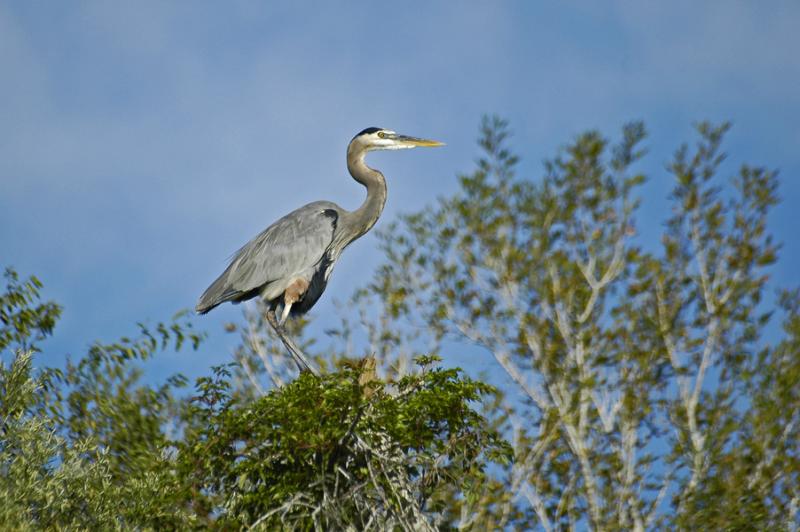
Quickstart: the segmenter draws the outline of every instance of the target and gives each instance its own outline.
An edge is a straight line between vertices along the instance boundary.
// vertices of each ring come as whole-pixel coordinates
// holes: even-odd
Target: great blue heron
[[[318,375],[302,352],[284,332],[284,323],[289,316],[307,312],[322,295],[334,265],[345,247],[368,231],[376,222],[383,210],[387,195],[386,179],[380,172],[366,165],[364,158],[368,151],[441,146],[440,142],[401,135],[386,129],[371,127],[360,132],[350,141],[347,152],[347,167],[352,177],[367,188],[367,198],[359,208],[351,212],[331,202],[319,201],[305,205],[278,220],[241,248],[233,257],[228,267],[205,291],[196,305],[196,311],[203,315],[220,304],[228,301],[238,303],[259,296],[267,303],[267,320],[295,360],[300,369],[305,368]]]

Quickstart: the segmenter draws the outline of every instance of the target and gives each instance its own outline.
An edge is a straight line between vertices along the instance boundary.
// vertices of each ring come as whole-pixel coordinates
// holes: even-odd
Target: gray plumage
[[[220,304],[229,301],[237,303],[261,295],[268,301],[274,301],[282,294],[293,279],[300,277],[311,283],[315,276],[322,276],[324,281],[316,283],[318,293],[306,295],[303,299],[305,311],[309,309],[322,293],[338,254],[332,246],[339,216],[343,209],[332,202],[318,201],[304,206],[283,217],[267,228],[236,252],[230,264],[220,277],[216,279],[201,297],[196,307],[197,312],[204,314]]]
[[[367,196],[360,208],[350,212],[331,202],[319,201],[303,206],[278,220],[245,245],[235,254],[226,270],[211,284],[197,302],[196,311],[203,315],[224,302],[240,302],[259,296],[268,306],[267,318],[300,366],[311,367],[305,357],[284,334],[282,325],[289,315],[301,314],[308,311],[323,293],[334,265],[345,247],[368,231],[375,223],[383,210],[387,193],[385,177],[379,172],[367,166],[363,159],[368,151],[412,148],[418,146],[441,146],[440,142],[399,135],[392,131],[378,128],[367,128],[351,139],[347,152],[347,166],[352,177],[367,188]],[[281,312],[279,321],[274,313],[280,308]]]

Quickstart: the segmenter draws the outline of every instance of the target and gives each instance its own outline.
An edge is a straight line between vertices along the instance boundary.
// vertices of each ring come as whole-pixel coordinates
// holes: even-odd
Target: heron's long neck
[[[348,169],[354,179],[366,187],[367,191],[367,197],[363,204],[356,210],[350,213],[350,220],[346,229],[348,242],[360,237],[374,225],[379,217],[384,207],[387,195],[387,188],[384,176],[378,171],[367,166],[364,161],[365,151],[354,152],[349,150],[347,159]]]

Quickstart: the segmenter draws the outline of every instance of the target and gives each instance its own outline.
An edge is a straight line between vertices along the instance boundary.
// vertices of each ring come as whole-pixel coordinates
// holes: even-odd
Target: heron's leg
[[[289,315],[291,309],[292,303],[287,301],[283,305],[282,311],[279,319],[278,324],[283,327]]]
[[[292,356],[300,371],[307,370],[311,372],[315,376],[319,377],[320,373],[309,361],[302,351],[297,346],[292,339],[287,336],[283,327],[278,321],[276,316],[274,310],[268,310],[266,314],[267,321],[274,330],[284,345]]]

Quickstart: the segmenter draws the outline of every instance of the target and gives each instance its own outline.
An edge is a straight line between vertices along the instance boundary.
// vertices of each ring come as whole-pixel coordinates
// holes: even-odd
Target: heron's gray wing
[[[278,220],[249,242],[236,253],[227,269],[206,291],[200,299],[196,308],[202,313],[225,301],[236,301],[255,296],[262,288],[271,283],[300,273],[319,263],[332,242],[340,208],[330,202],[315,202],[300,208]]]

